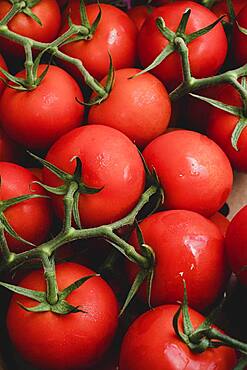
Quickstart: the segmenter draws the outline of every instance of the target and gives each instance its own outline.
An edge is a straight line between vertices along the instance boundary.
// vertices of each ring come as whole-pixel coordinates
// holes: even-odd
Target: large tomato
[[[68,303],[83,310],[83,312],[60,315],[51,312],[33,313],[25,311],[18,303],[31,307],[38,304],[34,300],[15,294],[10,303],[7,316],[7,325],[10,337],[16,348],[23,358],[37,368],[53,370],[70,370],[85,369],[94,364],[100,359],[110,345],[116,330],[118,319],[118,305],[115,297],[111,289],[104,280],[99,277],[93,277],[87,281],[80,287],[72,292],[67,299]],[[62,290],[80,278],[93,274],[92,270],[75,263],[63,263],[56,266],[58,289]],[[26,288],[45,292],[45,280],[41,269],[32,272],[21,281],[19,285]],[[25,340],[22,339],[25,332]]]
[[[233,49],[234,55],[237,65],[241,66],[242,65],[246,63],[247,63],[247,35],[246,35],[240,31],[237,25],[237,23],[242,27],[246,29],[247,29],[247,5],[243,8],[242,8],[238,15],[236,19],[236,22],[234,27],[233,38]]]
[[[206,216],[211,216],[223,206],[231,190],[233,178],[232,170],[228,159],[220,147],[211,140],[205,136],[195,132],[182,130],[177,130],[160,136],[152,141],[143,151],[143,155],[150,169],[155,169],[165,193],[165,199],[164,206],[169,209],[185,209],[194,211],[202,214]]]
[[[247,285],[247,272],[246,268],[247,264],[247,231],[246,224],[247,210],[247,206],[244,206],[234,217],[230,223],[227,231],[226,238],[226,247],[229,263],[231,268],[234,273],[236,273],[241,282],[245,285]]]
[[[0,67],[7,71],[7,69],[8,71],[7,66],[4,59],[0,53]],[[0,82],[0,95],[4,89],[5,85],[3,81],[1,79]],[[1,71],[0,73],[0,77],[4,79],[5,77],[3,73]]]
[[[137,30],[132,20],[121,10],[111,5],[105,4],[100,4],[102,12],[102,17],[96,31],[91,40],[83,40],[69,43],[61,47],[62,51],[72,57],[80,59],[87,70],[95,79],[100,80],[108,73],[109,67],[109,52],[111,55],[115,69],[130,67],[134,66],[136,59],[136,42]],[[71,0],[68,5],[66,14],[70,14],[72,21],[76,24],[81,24],[79,8],[80,0]],[[98,3],[85,6],[90,24],[95,20],[99,11]],[[66,63],[66,68],[73,72],[78,78],[78,72],[70,65]],[[69,26],[67,21],[61,31],[62,34]]]
[[[155,306],[166,303],[175,303],[183,298],[183,286],[182,279],[186,280],[190,305],[196,309],[202,310],[212,304],[224,288],[229,272],[226,259],[223,236],[217,227],[209,220],[194,212],[178,210],[160,212],[150,216],[140,223],[140,227],[146,244],[152,248],[155,254],[155,267],[154,278],[152,287],[151,304]],[[132,280],[138,270],[137,265],[128,261],[127,264],[128,271]],[[131,237],[130,241],[136,248],[138,245],[135,231]],[[141,292],[142,299],[146,300],[146,287],[143,286]]]
[[[226,112],[220,109],[214,108],[210,110],[210,113],[207,118],[208,123],[207,132],[208,136],[218,144],[226,154],[231,162],[232,166],[238,170],[246,172],[247,170],[247,132],[246,127],[242,132],[239,138],[237,145],[239,150],[234,149],[232,145],[231,140],[232,134],[237,124],[240,119],[240,117]],[[241,107],[242,103],[239,93],[232,86],[228,85],[222,89],[218,92],[217,96],[217,100],[229,105]]]
[[[81,194],[79,201],[79,209],[82,225],[90,227],[112,222],[125,216],[136,204],[143,191],[145,182],[145,174],[143,164],[136,147],[124,134],[110,127],[99,125],[89,125],[73,130],[59,139],[51,148],[48,153],[46,159],[47,160],[68,173],[73,173],[75,166],[75,161],[70,161],[73,157],[77,156],[81,159],[83,168],[82,177],[83,182],[88,186],[103,189],[95,194]],[[49,185],[54,186],[58,186],[62,183],[60,179],[45,168],[44,173],[44,181]],[[54,204],[61,218],[63,212],[63,205],[61,197],[54,199]]]
[[[30,199],[10,207],[4,212],[4,214],[9,223],[19,236],[30,242],[38,245],[39,244],[46,240],[47,237],[52,225],[52,213],[50,200],[46,198],[37,198],[33,199]],[[0,175],[1,179],[0,196],[1,201],[2,201],[28,194],[34,194],[47,195],[45,191],[38,185],[31,182],[39,180],[28,170],[16,164],[5,162],[0,162]],[[28,244],[21,242],[6,234],[6,239],[11,250],[17,252],[21,252],[30,248]]]
[[[56,66],[50,66],[48,71],[43,81],[34,90],[28,91],[20,91],[10,88],[6,88],[0,99],[0,121],[7,134],[14,140],[28,148],[36,150],[46,150],[62,135],[80,125],[83,120],[84,107],[77,102],[76,98],[83,100],[81,91],[76,81],[64,70]],[[38,71],[39,76],[47,66],[45,65],[40,65]],[[17,77],[25,77],[25,70],[17,74]]]
[[[152,369],[159,370],[207,370],[211,369],[224,370],[232,370],[237,361],[235,352],[232,348],[222,347],[215,349],[209,349],[202,353],[198,354],[193,353],[175,334],[172,323],[173,317],[178,309],[178,305],[164,305],[147,312],[140,316],[129,328],[124,338],[121,349],[120,358],[120,370],[148,370]],[[193,326],[196,328],[203,322],[205,318],[194,310],[189,309],[189,313]],[[182,318],[180,321],[180,330],[183,331]]]
[[[227,230],[229,226],[230,222],[225,216],[218,212],[217,212],[212,216],[211,215],[210,219],[219,229],[224,237],[226,236]]]
[[[23,36],[28,37],[41,42],[50,42],[54,40],[58,34],[61,22],[61,16],[59,7],[56,0],[40,0],[30,10],[38,17],[42,24],[42,26],[39,24],[29,16],[23,13],[16,14],[8,24],[9,29],[14,32]],[[23,58],[24,54],[24,48],[2,37],[0,39],[0,50],[7,56],[11,58]],[[8,13],[12,6],[11,2],[7,0],[0,0],[0,20]]]
[[[98,124],[103,124],[117,129],[127,135],[138,147],[144,147],[156,137],[163,133],[167,127],[171,116],[171,105],[169,97],[165,88],[161,82],[155,77],[148,73],[130,80],[129,78],[141,70],[130,68],[116,71],[114,85],[109,97],[99,105],[94,105],[90,110],[88,119],[89,123]],[[106,82],[106,77],[101,83]]]
[[[158,17],[162,17],[167,27],[174,31],[176,31],[182,16],[187,7],[191,9],[191,14],[186,29],[186,34],[192,33],[213,23],[217,18],[211,11],[201,5],[191,1],[179,1],[159,7],[147,18],[138,36],[138,52],[140,60],[143,66],[146,67],[158,56],[168,43],[166,39],[157,28],[155,21]],[[200,37],[188,44],[190,65],[193,77],[200,78],[215,75],[221,67],[225,59],[227,51],[227,39],[222,25],[218,24],[209,32],[205,35]],[[174,52],[152,71],[165,85],[170,90],[174,89],[182,80],[182,71],[180,58],[178,53]]]

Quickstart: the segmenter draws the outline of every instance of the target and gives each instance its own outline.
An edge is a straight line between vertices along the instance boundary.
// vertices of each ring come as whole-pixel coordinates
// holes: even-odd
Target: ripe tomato
[[[198,354],[193,353],[175,334],[172,323],[173,317],[178,309],[178,305],[164,305],[149,311],[140,316],[130,327],[125,336],[122,344],[120,356],[120,370],[148,370],[152,369],[159,370],[193,370],[197,369],[204,370],[214,369],[221,370],[232,370],[237,361],[235,352],[232,348],[222,347],[215,349],[209,349],[202,353]],[[194,310],[189,309],[189,313],[193,326],[196,328],[203,322],[205,318]],[[180,330],[183,331],[182,321],[181,317],[180,324]]]
[[[29,148],[36,150],[46,150],[61,136],[67,132],[80,125],[83,119],[84,108],[77,102],[75,98],[83,100],[83,96],[79,87],[75,80],[66,72],[61,68],[54,66],[50,66],[46,76],[39,86],[35,89],[30,91],[18,91],[11,88],[6,88],[0,99],[0,121],[8,135],[14,140]],[[38,76],[42,73],[47,65],[40,65],[38,71]],[[25,77],[25,70],[17,74],[18,77]]]
[[[89,125],[73,130],[59,139],[51,148],[48,153],[46,159],[47,160],[68,173],[72,173],[75,169],[75,161],[71,162],[72,157],[77,156],[81,159],[83,168],[82,179],[87,186],[102,188],[101,191],[95,194],[80,194],[79,207],[80,216],[82,225],[89,227],[101,225],[115,221],[125,216],[136,204],[143,191],[145,182],[145,173],[142,161],[134,144],[122,133],[112,128],[100,125]],[[61,180],[56,176],[46,169],[44,169],[44,180],[48,185],[55,186],[61,185]],[[63,205],[61,197],[53,197],[54,205],[60,217],[63,215]]]
[[[194,211],[206,216],[211,216],[223,206],[232,188],[233,175],[229,161],[223,151],[211,140],[205,136],[195,132],[182,130],[177,130],[162,135],[151,142],[143,151],[143,155],[150,169],[155,169],[165,193],[165,199],[164,206],[168,209],[185,209]]]
[[[186,280],[190,306],[196,309],[203,310],[214,302],[225,286],[229,273],[226,258],[223,236],[215,225],[209,220],[194,212],[181,210],[174,210],[160,212],[150,216],[140,223],[140,227],[144,238],[145,244],[149,245],[154,251],[156,258],[155,273],[152,287],[151,304],[155,306],[167,303],[175,303],[179,300],[183,300],[183,284],[182,279]],[[127,266],[131,279],[135,277],[138,270],[137,265],[128,261]],[[138,245],[136,231],[131,236],[130,243],[137,247]],[[146,285],[141,288],[141,298],[146,301]]]
[[[225,216],[218,212],[216,212],[212,217],[211,215],[210,219],[219,229],[224,237],[226,236],[226,234],[228,227],[230,223],[230,222]]]
[[[148,73],[137,77],[133,79],[128,79],[141,70],[132,68],[130,69],[123,69],[116,71],[114,85],[109,97],[99,105],[92,106],[89,113],[88,122],[95,124],[103,124],[117,129],[122,132],[132,140],[138,147],[144,147],[156,137],[163,133],[167,127],[171,116],[171,103],[167,91],[161,82],[155,77]],[[106,82],[106,78],[104,78],[102,83]]]
[[[247,206],[244,206],[234,217],[231,221],[227,231],[226,238],[226,246],[227,254],[230,266],[232,271],[236,273],[240,281],[245,285],[247,285],[247,270],[240,271],[247,266],[247,230],[246,226]]]
[[[153,11],[153,7],[144,5],[141,5],[133,7],[127,11],[128,16],[132,19],[136,26],[137,28],[139,32],[146,19],[152,12]]]
[[[24,36],[29,37],[37,41],[44,42],[50,42],[54,40],[58,34],[61,22],[61,16],[59,7],[56,0],[40,0],[31,9],[34,14],[40,19],[42,26],[41,26],[29,16],[25,15],[24,13],[20,13],[14,16],[14,18],[7,24],[10,30]],[[4,54],[10,58],[24,58],[24,48],[2,37],[0,39],[0,49]],[[4,0],[0,0],[0,20],[4,17],[12,7],[11,2]]]
[[[246,63],[247,63],[247,35],[243,34],[239,29],[237,25],[237,23],[243,28],[247,29],[247,4],[246,6],[242,8],[238,15],[236,19],[236,22],[234,27],[233,38],[233,51],[234,55],[237,65],[241,66]]]
[[[156,25],[155,20],[159,17],[163,18],[167,27],[174,31],[176,30],[183,14],[187,8],[191,8],[191,14],[186,29],[186,34],[192,33],[213,23],[217,18],[211,11],[201,5],[191,1],[179,1],[156,8],[150,16],[146,20],[138,36],[138,53],[142,66],[147,67],[158,56],[168,43],[165,37],[161,34]],[[215,75],[221,67],[225,59],[227,51],[227,39],[222,25],[218,24],[209,32],[205,35],[200,37],[188,44],[190,65],[193,77],[200,78]],[[178,86],[182,79],[181,61],[177,52],[170,55],[159,65],[151,71],[165,84],[169,91]]]
[[[207,133],[209,137],[217,143],[227,155],[233,167],[240,171],[247,172],[247,131],[245,128],[242,132],[240,136],[237,144],[239,149],[238,151],[233,148],[231,141],[231,137],[234,130],[240,118],[239,117],[216,108],[210,109],[210,113],[207,119],[208,121]],[[218,101],[235,106],[241,106],[242,102],[238,93],[232,86],[228,85],[218,92],[217,99]]]
[[[4,212],[6,218],[16,233],[26,240],[38,245],[39,244],[46,240],[47,237],[52,225],[52,213],[49,199],[45,198],[36,198],[34,199],[30,199],[10,207]],[[1,201],[27,194],[33,194],[48,195],[41,187],[31,182],[39,180],[31,172],[24,168],[15,164],[6,162],[0,162],[0,175],[1,179],[0,196]],[[21,252],[25,250],[30,249],[29,245],[21,242],[6,234],[6,238],[10,249],[15,252]]]
[[[132,20],[121,10],[111,5],[105,4],[101,4],[102,16],[96,31],[91,40],[83,40],[70,43],[62,46],[60,50],[72,57],[80,59],[87,70],[95,79],[100,80],[108,73],[109,67],[109,52],[111,55],[115,69],[130,67],[134,66],[136,59],[136,42],[137,30]],[[65,15],[70,14],[72,21],[76,24],[80,24],[79,0],[71,0],[68,5]],[[86,5],[87,14],[91,25],[95,19],[99,11],[99,4]],[[74,67],[66,63],[65,67],[77,77],[81,79]],[[67,20],[65,24],[62,28],[61,33],[68,29],[68,24]]]
[[[225,16],[223,20],[229,22],[229,15],[228,8],[226,0],[221,0],[223,1],[217,2],[215,3],[211,9],[217,16],[218,17]],[[232,0],[233,10],[234,8],[235,15],[238,15],[241,10],[246,4],[246,0]]]
[[[85,369],[99,361],[102,356],[108,348],[112,340],[116,330],[118,319],[118,305],[115,297],[111,289],[104,280],[99,277],[93,277],[69,295],[66,301],[74,306],[79,307],[85,312],[74,313],[66,315],[60,315],[50,312],[34,313],[28,312],[21,308],[17,301],[30,308],[38,304],[31,299],[14,294],[10,303],[7,316],[7,325],[10,337],[16,348],[23,358],[37,368],[59,370]],[[62,290],[80,278],[93,274],[92,270],[75,263],[63,263],[56,266],[58,289]],[[23,287],[40,291],[45,291],[45,280],[41,269],[31,272],[19,285]],[[22,339],[25,332],[25,341]]]
[[[8,71],[7,66],[4,59],[0,53],[0,67],[7,71],[7,69]],[[3,81],[1,79],[0,81],[0,95],[1,95],[3,90],[4,90],[5,85]],[[0,72],[0,76],[1,78],[5,78],[5,77],[2,72]]]

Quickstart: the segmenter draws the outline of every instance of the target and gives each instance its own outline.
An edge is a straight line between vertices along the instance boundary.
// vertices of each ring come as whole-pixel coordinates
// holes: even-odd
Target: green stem
[[[247,353],[247,344],[235,339],[228,336],[224,334],[213,328],[209,331],[208,338],[211,339],[216,340],[221,342],[225,344],[224,345],[231,347],[241,352],[246,353]]]
[[[239,93],[241,97],[243,104],[243,112],[245,117],[247,117],[247,90],[239,83],[237,79],[233,78],[232,79],[228,81]]]
[[[27,87],[30,88],[34,85],[35,77],[33,74],[33,66],[32,47],[32,43],[28,40],[24,45],[25,52],[26,58],[25,62],[26,76]]]
[[[188,48],[184,40],[180,37],[176,37],[174,41],[177,47],[181,57],[182,63],[183,78],[184,84],[188,85],[187,86],[192,88],[194,79],[192,78],[191,73],[190,67],[189,58]]]
[[[210,9],[214,4],[216,1],[217,0],[202,0],[201,3],[201,4]]]
[[[12,7],[6,15],[2,18],[0,22],[0,26],[4,26],[17,14],[21,11],[21,9],[25,8],[26,6],[26,5],[25,1],[22,1],[14,3]]]
[[[64,197],[64,205],[65,215],[63,228],[64,232],[66,232],[71,228],[72,220],[72,214],[74,199],[74,195],[75,193],[78,189],[78,185],[76,182],[72,181],[69,186],[68,190]]]
[[[44,275],[46,280],[47,290],[47,294],[46,292],[47,298],[47,302],[52,305],[56,304],[58,300],[58,290],[56,278],[55,267],[54,258],[52,257],[50,258],[44,254],[41,259],[43,264],[44,270]]]
[[[0,249],[5,263],[7,263],[13,260],[15,255],[14,253],[11,253],[7,244],[6,239],[4,233],[4,228],[2,224],[0,222]]]

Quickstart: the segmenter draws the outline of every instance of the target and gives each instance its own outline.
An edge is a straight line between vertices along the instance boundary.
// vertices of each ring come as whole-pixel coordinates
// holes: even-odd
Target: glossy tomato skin
[[[17,14],[8,24],[9,29],[14,32],[26,37],[29,37],[37,41],[44,42],[51,42],[57,37],[61,23],[61,16],[59,7],[56,0],[41,0],[31,8],[32,12],[39,18],[42,23],[42,27],[35,21],[30,17],[22,13]],[[0,49],[7,57],[14,58],[19,58],[23,59],[25,55],[23,47],[20,46],[15,43],[3,38],[0,38]],[[6,0],[2,0],[0,3],[0,20],[4,17],[11,8],[11,3]]]
[[[9,136],[14,140],[28,148],[35,150],[46,150],[62,135],[80,125],[83,121],[84,107],[79,104],[76,99],[83,100],[82,93],[76,81],[64,70],[56,66],[51,65],[44,79],[38,87],[31,91],[18,91],[11,88],[6,88],[0,100],[0,120],[3,127]],[[39,76],[47,66],[45,65],[40,65],[38,71]],[[25,70],[17,74],[17,77],[25,77]]]
[[[161,185],[165,192],[165,197],[164,206],[168,209],[185,209],[197,212],[207,217],[212,215],[223,206],[231,190],[233,178],[232,170],[228,159],[218,145],[204,135],[195,132],[182,130],[177,130],[160,136],[151,142],[143,151],[143,155],[150,169],[154,168],[159,178]]]
[[[70,43],[61,47],[62,51],[72,57],[80,59],[87,70],[95,79],[100,80],[107,75],[109,68],[109,52],[112,58],[115,69],[130,67],[134,66],[136,59],[136,42],[137,30],[135,25],[131,19],[121,10],[111,5],[105,4],[101,4],[102,18],[92,39],[85,41],[84,40]],[[79,0],[71,0],[68,5],[66,14],[71,10],[70,14],[72,21],[76,24],[80,24]],[[98,4],[86,5],[87,14],[91,25],[95,19],[99,11]],[[78,71],[73,68],[68,64],[64,67],[71,72],[81,81]],[[67,20],[65,24],[62,28],[61,33],[68,29]]]
[[[30,299],[19,295],[13,295],[8,311],[7,318],[7,325],[11,340],[18,351],[26,361],[32,364],[35,368],[51,370],[82,370],[91,366],[99,360],[108,348],[111,343],[117,327],[118,317],[118,305],[115,297],[111,289],[104,280],[99,277],[93,277],[69,295],[66,301],[75,306],[79,306],[84,312],[74,314],[62,315],[58,315],[51,312],[35,313],[31,313],[24,310],[16,303],[19,302],[29,307],[35,306],[37,303]],[[93,271],[78,264],[69,262],[56,265],[57,280],[59,290],[62,290],[80,278],[93,274]],[[42,270],[35,270],[23,279],[19,285],[27,288],[41,291],[45,291],[45,283]],[[25,340],[23,340],[23,333],[25,333]]]
[[[243,64],[247,63],[247,36],[240,31],[237,25],[237,23],[242,27],[246,29],[247,27],[247,4],[246,6],[242,8],[237,17],[236,20],[234,27],[233,38],[233,51],[236,62],[238,66],[242,66]]]
[[[229,226],[230,222],[225,216],[218,212],[215,213],[215,214],[210,217],[210,219],[219,229],[224,237],[226,236],[227,230]]]
[[[246,224],[247,210],[247,206],[244,206],[234,217],[231,221],[226,235],[226,246],[227,254],[230,266],[232,271],[236,273],[240,281],[246,286],[247,284],[247,271],[241,271],[247,264],[247,231]]]
[[[9,207],[4,213],[5,216],[12,227],[22,238],[37,245],[45,241],[52,226],[52,213],[50,200],[46,198],[34,198]],[[13,163],[4,162],[0,162],[0,174],[1,178],[0,199],[5,200],[27,194],[32,194],[34,193],[47,196],[47,194],[38,184],[32,184],[33,181],[39,181],[29,170]],[[31,248],[28,244],[25,244],[13,238],[6,234],[6,238],[11,251],[16,252],[22,252]]]
[[[155,306],[167,303],[175,303],[179,300],[182,301],[183,297],[183,286],[182,279],[186,280],[190,306],[201,311],[213,303],[224,288],[229,274],[229,270],[227,264],[223,237],[218,228],[209,220],[194,212],[178,210],[160,212],[148,217],[139,224],[146,244],[154,250],[156,263],[151,298],[151,304]],[[127,266],[131,279],[135,276],[138,270],[135,264],[127,261]],[[131,237],[130,241],[136,248],[138,245],[135,231]],[[141,291],[141,296],[144,301],[146,298],[146,289],[144,286]]]
[[[211,109],[208,119],[208,123],[207,132],[208,136],[218,144],[227,155],[231,163],[234,168],[240,171],[247,172],[247,131],[245,128],[242,132],[240,136],[237,144],[239,149],[238,151],[233,148],[231,141],[231,137],[234,130],[237,124],[240,119],[240,117],[231,114],[216,108]],[[241,107],[242,104],[241,99],[237,91],[231,85],[227,85],[219,92],[217,96],[217,100],[230,105]]]
[[[235,351],[232,349],[225,347],[207,350],[200,354],[193,354],[190,350],[175,334],[172,324],[173,317],[178,309],[178,305],[164,305],[147,312],[140,316],[129,328],[124,338],[121,349],[120,358],[120,370],[148,370],[152,369],[159,370],[207,370],[211,369],[224,370],[232,370],[237,361]],[[203,322],[205,318],[194,310],[189,309],[192,325],[196,328]],[[182,332],[182,320],[180,320],[180,329]]]
[[[156,8],[145,22],[138,36],[138,55],[143,66],[146,67],[158,56],[168,43],[166,39],[157,28],[155,21],[158,17],[162,17],[167,25],[172,31],[176,31],[183,13],[187,8],[191,8],[191,14],[186,29],[186,34],[192,33],[213,23],[217,18],[212,12],[201,5],[191,1],[179,1]],[[227,39],[222,25],[220,23],[205,35],[200,37],[188,44],[190,65],[193,77],[200,78],[215,75],[221,67],[225,59],[227,51]],[[152,70],[152,73],[158,77],[165,85],[169,91],[177,87],[182,80],[182,73],[180,57],[178,53],[171,53],[162,63]]]
[[[149,14],[151,14],[153,10],[153,7],[144,5],[141,5],[133,7],[127,11],[128,16],[132,19],[136,26],[138,30],[139,32],[146,19],[147,17],[148,19]]]
[[[115,76],[115,81],[109,97],[99,105],[92,106],[89,113],[88,122],[95,124],[104,124],[119,130],[131,139],[138,147],[143,148],[151,141],[165,131],[169,122],[171,114],[171,103],[167,91],[161,82],[155,77],[150,72],[129,80],[129,78],[141,71],[139,69],[129,68],[116,71]],[[104,85],[106,78],[104,78],[101,83]]]
[[[58,167],[69,173],[73,173],[75,169],[75,161],[70,162],[74,156],[78,156],[81,160],[83,169],[82,178],[86,185],[103,189],[95,194],[86,194],[80,195],[79,208],[81,221],[84,226],[91,227],[109,223],[126,216],[136,204],[143,191],[145,182],[145,174],[143,164],[136,147],[125,135],[114,129],[106,126],[98,125],[89,125],[73,130],[61,138],[52,146],[47,155],[46,160],[54,164]],[[44,172],[44,180],[48,185],[55,186],[60,186],[62,181],[45,169]],[[61,217],[63,213],[63,207],[61,198],[54,198],[54,204],[58,213]]]

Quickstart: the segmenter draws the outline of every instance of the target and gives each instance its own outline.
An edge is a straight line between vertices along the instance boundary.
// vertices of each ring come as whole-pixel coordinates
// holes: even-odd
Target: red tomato
[[[165,192],[165,199],[164,206],[169,209],[185,209],[197,212],[208,217],[212,215],[223,206],[232,188],[233,175],[229,161],[223,151],[211,140],[205,136],[195,132],[182,130],[177,130],[160,136],[151,142],[144,150],[143,155],[150,169],[155,168],[161,184]]]
[[[153,7],[144,5],[141,5],[133,7],[127,11],[128,16],[132,19],[136,26],[139,32],[141,28],[147,17],[152,13],[153,9]]]
[[[39,180],[40,181],[42,182],[43,180],[43,173],[42,168],[29,168],[29,172],[30,170]]]
[[[224,237],[226,236],[226,234],[228,227],[230,223],[230,222],[225,216],[218,212],[216,212],[212,217],[211,215],[210,219],[219,229]]]
[[[109,53],[111,54],[115,69],[130,67],[134,66],[136,59],[136,42],[137,30],[131,19],[121,10],[111,5],[105,4],[100,4],[102,12],[102,17],[96,31],[91,40],[84,40],[70,43],[62,46],[60,50],[72,57],[80,59],[85,67],[91,75],[99,81],[108,73],[109,67]],[[71,9],[71,19],[76,24],[80,24],[79,0],[71,0],[68,5],[66,15]],[[99,11],[99,4],[86,5],[87,14],[91,25],[95,19]],[[65,67],[79,78],[78,71],[67,63]],[[62,28],[61,33],[68,29],[67,20],[65,24]]]
[[[226,0],[222,0],[222,1],[215,3],[211,9],[217,16],[218,17],[225,16],[223,20],[229,22],[229,15],[228,8]],[[246,0],[232,0],[232,4],[234,9],[235,15],[239,15],[238,14],[242,8],[246,5]]]
[[[151,141],[165,131],[169,122],[171,114],[171,103],[167,91],[161,82],[151,74],[147,73],[132,79],[128,78],[136,74],[141,70],[132,68],[130,69],[123,69],[116,71],[114,85],[109,97],[99,105],[95,105],[91,107],[89,114],[88,122],[95,124],[103,124],[117,129],[122,132],[132,140],[138,147],[145,147]],[[105,77],[102,82],[103,84],[107,81]]]
[[[52,226],[52,213],[49,199],[45,198],[34,198],[12,206],[7,209],[4,214],[10,224],[17,234],[26,240],[31,242],[37,245],[45,241]],[[41,187],[31,182],[39,180],[31,172],[24,168],[15,164],[6,162],[0,162],[0,174],[1,178],[0,197],[1,201],[27,194],[33,194],[48,195]],[[15,252],[20,252],[32,248],[27,244],[23,243],[13,238],[6,234],[6,239],[11,250]]]
[[[52,41],[56,38],[59,31],[60,26],[61,22],[61,16],[59,7],[56,0],[40,0],[31,9],[34,14],[40,19],[42,26],[41,26],[29,16],[22,13],[17,14],[8,24],[9,29],[14,32],[23,36],[32,38],[37,41],[50,43]],[[0,40],[0,50],[7,56],[11,58],[24,58],[24,49],[20,46],[13,42],[1,37]],[[8,12],[11,8],[11,3],[6,0],[0,0],[0,19],[2,19]]]
[[[89,227],[96,226],[112,222],[117,220],[128,214],[136,204],[143,191],[145,182],[145,174],[143,164],[136,147],[132,143],[124,134],[112,128],[99,125],[90,125],[78,128],[61,137],[51,148],[48,153],[46,159],[68,173],[73,173],[75,166],[75,161],[70,161],[75,155],[81,159],[83,168],[82,179],[88,187],[104,188],[96,194],[84,194],[80,195],[79,206],[80,217],[83,225]],[[48,185],[55,186],[61,185],[61,180],[45,168],[44,171],[44,180]],[[61,217],[63,213],[63,205],[61,197],[53,198],[55,207]]]
[[[236,273],[240,281],[245,285],[247,285],[247,270],[241,271],[243,268],[247,266],[247,231],[246,224],[247,210],[247,206],[244,206],[234,217],[230,223],[227,231],[226,238],[226,247],[229,263],[232,271]]]
[[[10,337],[16,348],[23,358],[37,368],[57,370],[67,370],[84,369],[90,367],[100,359],[110,345],[116,330],[118,319],[118,305],[115,297],[111,289],[104,280],[99,277],[93,277],[87,281],[80,287],[74,291],[68,296],[67,300],[71,305],[78,306],[85,312],[81,312],[67,315],[59,315],[51,312],[33,313],[28,312],[21,308],[17,302],[19,302],[28,307],[36,306],[38,303],[27,297],[14,294],[9,307],[7,317],[7,325]],[[58,287],[60,291],[82,277],[95,273],[91,270],[78,264],[72,263],[64,263],[56,266]],[[45,282],[42,270],[37,270],[30,273],[19,285],[23,287],[40,291],[45,291]],[[25,340],[23,340],[23,333],[25,333]]]
[[[120,358],[120,370],[148,370],[152,369],[159,370],[207,370],[211,369],[224,370],[232,370],[237,361],[235,352],[232,348],[222,347],[215,349],[209,349],[202,353],[198,354],[193,353],[175,334],[172,323],[173,317],[178,309],[178,305],[164,305],[149,311],[140,316],[129,328],[124,338],[121,349]],[[193,326],[196,328],[203,322],[205,318],[194,310],[189,309],[189,313]],[[180,323],[180,329],[182,332],[182,317]]]
[[[237,152],[233,147],[231,141],[231,137],[234,130],[240,118],[240,117],[231,114],[216,108],[212,108],[207,119],[208,123],[207,133],[209,137],[213,140],[221,147],[228,157],[233,167],[238,170],[246,172],[247,170],[247,131],[245,128],[241,134],[238,141],[238,146],[239,150]],[[238,93],[231,85],[227,85],[218,93],[217,98],[218,101],[235,106],[241,106],[242,102]]]
[[[237,17],[236,20],[235,27],[234,25],[233,40],[232,44],[233,46],[233,51],[234,55],[237,65],[241,66],[242,65],[246,63],[247,63],[247,35],[243,34],[239,29],[237,25],[237,23],[243,28],[247,29],[247,5],[243,8],[242,8]]]
[[[35,89],[30,91],[18,91],[11,88],[6,88],[0,99],[0,120],[7,134],[14,140],[34,150],[46,150],[62,135],[80,125],[83,119],[84,108],[75,99],[83,100],[83,96],[79,87],[75,80],[66,72],[61,68],[54,66],[50,66],[46,76],[39,86]],[[39,76],[44,70],[47,65],[40,65],[38,71]],[[18,77],[25,77],[25,70],[17,74]]]
[[[183,300],[183,284],[182,279],[186,280],[190,306],[201,311],[212,304],[223,290],[227,279],[229,275],[224,245],[224,239],[218,228],[209,220],[194,212],[179,210],[160,212],[148,217],[139,224],[144,238],[145,244],[149,245],[154,251],[156,259],[155,272],[152,288],[151,304],[155,306],[167,303],[175,303],[179,300]],[[127,266],[131,279],[135,277],[138,270],[137,265],[128,261]],[[131,236],[130,243],[137,247],[138,245],[136,231]],[[141,298],[146,301],[146,285],[141,288]]]
[[[210,10],[197,3],[190,1],[178,1],[155,9],[145,22],[138,36],[138,52],[141,63],[145,67],[152,63],[154,59],[158,56],[168,43],[165,37],[161,34],[156,25],[155,20],[159,17],[163,18],[167,27],[174,31],[176,30],[183,14],[187,8],[191,8],[191,14],[186,29],[186,34],[192,33],[213,23],[217,18]],[[191,70],[194,77],[199,78],[215,75],[221,67],[225,59],[227,51],[227,39],[222,25],[220,23],[205,35],[198,38],[188,45]],[[182,73],[180,57],[178,53],[173,53],[152,71],[165,85],[170,90],[174,89],[182,80]]]
[[[8,71],[7,66],[4,59],[0,53],[0,67],[7,71],[7,69]],[[4,89],[5,85],[3,81],[1,79],[0,81],[0,94],[2,94],[2,92]],[[0,77],[5,79],[5,77],[3,73],[1,71],[0,73]]]

